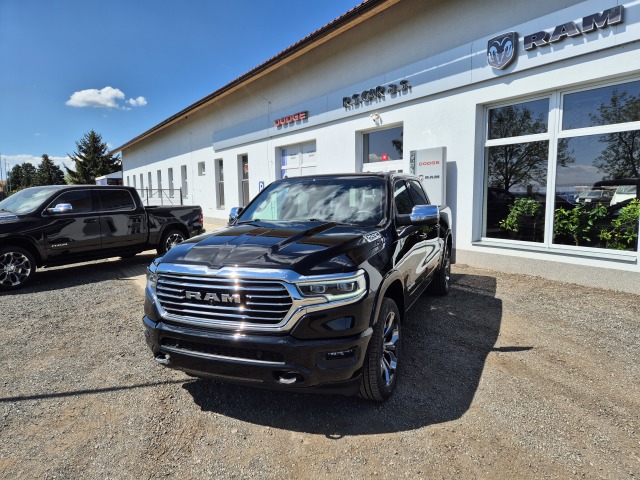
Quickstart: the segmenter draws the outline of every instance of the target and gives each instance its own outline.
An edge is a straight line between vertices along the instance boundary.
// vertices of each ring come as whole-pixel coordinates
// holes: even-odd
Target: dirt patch
[[[455,265],[451,295],[446,298],[422,297],[405,322],[404,362],[398,391],[384,404],[372,404],[357,398],[276,393],[197,379],[155,365],[144,342],[141,323],[143,296],[141,276],[154,255],[150,254],[123,261],[105,261],[41,271],[29,289],[0,296],[2,363],[0,371],[0,478],[155,478],[162,476],[189,478],[369,478],[636,478],[640,476],[640,441],[637,422],[640,417],[640,297]]]

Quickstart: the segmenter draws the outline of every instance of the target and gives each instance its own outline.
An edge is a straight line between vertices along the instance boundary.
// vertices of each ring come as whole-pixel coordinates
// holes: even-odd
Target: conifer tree
[[[43,154],[41,162],[38,167],[36,176],[38,185],[59,185],[65,183],[64,174],[60,167],[53,163],[47,154]]]
[[[102,137],[92,130],[85,134],[82,139],[76,142],[77,151],[72,155],[68,155],[71,160],[75,163],[75,171],[65,166],[67,173],[69,182],[73,184],[94,184],[96,177],[116,172],[121,169],[120,157],[115,157],[108,153],[108,148],[106,143],[102,141]]]

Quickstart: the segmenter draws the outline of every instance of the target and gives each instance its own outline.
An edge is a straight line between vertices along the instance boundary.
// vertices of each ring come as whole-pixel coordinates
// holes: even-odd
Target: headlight
[[[351,274],[347,276],[327,276],[317,280],[311,280],[298,283],[297,285],[300,292],[304,297],[323,297],[328,301],[337,301],[359,296],[366,291],[366,283],[364,271],[360,271],[355,274]]]
[[[146,285],[152,292],[156,292],[157,278],[157,266],[159,262],[160,258],[156,258],[149,266],[146,271],[147,281]]]

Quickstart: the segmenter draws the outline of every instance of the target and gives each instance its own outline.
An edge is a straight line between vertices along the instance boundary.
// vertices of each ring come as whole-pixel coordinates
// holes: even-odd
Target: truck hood
[[[353,270],[370,255],[373,249],[381,246],[383,240],[378,228],[336,224],[331,222],[252,222],[252,223],[225,228],[187,241],[171,249],[162,259],[161,263],[196,264],[217,268],[232,266],[251,268],[272,268],[293,270],[302,275],[339,273]]]
[[[20,220],[21,218],[17,214],[7,211],[0,211],[0,223],[16,222]]]

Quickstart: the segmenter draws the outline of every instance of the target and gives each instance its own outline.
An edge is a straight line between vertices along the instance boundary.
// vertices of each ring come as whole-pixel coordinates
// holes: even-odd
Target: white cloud
[[[10,156],[4,155],[0,156],[1,162],[0,168],[2,172],[2,178],[4,179],[6,174],[4,170],[9,171],[16,165],[19,165],[25,163],[30,163],[37,168],[41,161],[41,156],[37,156],[26,154],[14,155]],[[50,159],[63,170],[63,174],[67,172],[64,168],[65,164],[72,168],[74,167],[73,162],[67,157],[61,157],[49,156]]]
[[[140,96],[135,99],[132,98],[127,101],[130,105],[135,107],[140,106],[144,106],[147,104],[147,100],[142,96]]]
[[[82,108],[86,107],[101,108],[112,108],[128,110],[127,104],[135,107],[147,105],[147,101],[144,97],[140,96],[135,99],[131,98],[125,102],[125,94],[119,89],[108,86],[100,90],[96,89],[88,89],[74,92],[66,103],[67,106],[77,107]]]

